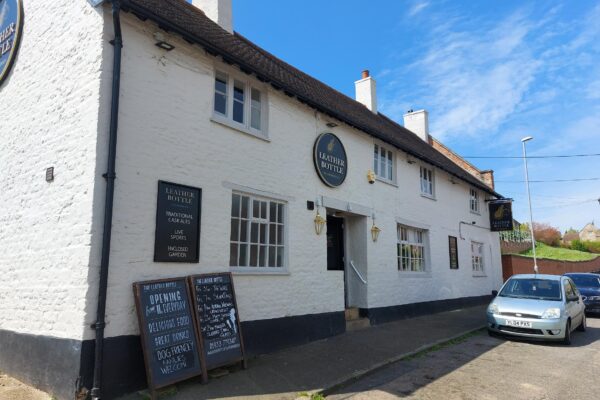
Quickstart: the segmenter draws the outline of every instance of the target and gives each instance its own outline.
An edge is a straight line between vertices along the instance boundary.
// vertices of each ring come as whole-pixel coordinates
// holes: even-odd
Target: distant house
[[[585,241],[600,241],[600,229],[596,228],[596,227],[593,221],[584,226],[584,228],[579,232],[579,236],[580,240]]]
[[[579,233],[574,231],[571,231],[564,234],[562,241],[566,244],[570,244],[572,241],[581,239],[580,238],[579,235]]]

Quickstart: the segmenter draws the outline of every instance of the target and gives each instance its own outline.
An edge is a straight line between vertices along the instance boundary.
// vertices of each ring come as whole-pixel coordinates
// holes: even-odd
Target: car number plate
[[[517,327],[530,328],[532,327],[532,323],[527,321],[515,320],[506,320],[506,325],[509,326]]]

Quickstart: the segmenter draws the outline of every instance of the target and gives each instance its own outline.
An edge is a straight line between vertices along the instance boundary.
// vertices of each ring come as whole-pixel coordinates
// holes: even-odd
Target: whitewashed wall
[[[326,127],[327,118],[267,86],[269,105],[269,141],[265,141],[211,121],[214,67],[227,68],[198,47],[190,45],[175,36],[166,36],[177,48],[168,53],[154,46],[152,34],[159,29],[150,22],[144,23],[127,14],[123,19],[124,47],[121,105],[113,234],[107,315],[107,336],[138,333],[131,287],[133,281],[229,270],[229,249],[231,186],[238,185],[269,193],[288,202],[288,274],[262,276],[234,275],[242,321],[344,310],[342,273],[326,270],[326,235],[316,236],[313,226],[314,211],[306,210],[306,201],[322,196],[352,203],[377,212],[377,223],[383,230],[377,243],[367,240],[369,292],[368,307],[374,307],[487,294],[501,283],[500,255],[497,235],[480,228],[463,226],[464,241],[459,239],[460,270],[455,271],[448,268],[448,235],[458,236],[459,221],[476,221],[478,226],[488,226],[487,211],[478,216],[469,212],[469,186],[464,183],[452,184],[444,172],[436,171],[437,201],[420,197],[418,164],[406,164],[406,155],[397,152],[398,186],[380,182],[370,185],[366,178],[366,171],[372,168],[373,138],[344,124],[332,129]],[[159,179],[199,187],[203,190],[201,223],[200,262],[196,264],[153,263],[157,183]],[[431,273],[416,277],[398,271],[396,260],[396,218],[415,221],[430,226]],[[323,131],[332,131],[342,140],[350,161],[347,180],[337,189],[328,188],[319,180],[313,166],[312,151],[314,140]],[[470,257],[470,239],[485,242],[487,277],[473,277]],[[95,304],[93,289],[88,301]]]
[[[100,175],[96,173],[96,141],[98,133],[98,112],[103,61],[101,57],[104,22],[101,10],[94,10],[86,1],[58,0],[47,2],[31,0],[24,2],[24,28],[18,56],[10,75],[0,88],[0,329],[18,332],[77,339],[83,338],[84,318],[88,288],[89,261],[91,246],[94,181]],[[45,168],[55,167],[55,181],[50,183],[45,181]]]

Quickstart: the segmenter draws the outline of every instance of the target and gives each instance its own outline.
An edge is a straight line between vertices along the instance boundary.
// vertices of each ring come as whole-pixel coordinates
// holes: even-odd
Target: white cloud
[[[408,17],[412,17],[416,15],[429,6],[429,2],[425,1],[426,2],[418,2],[413,5],[408,12]]]

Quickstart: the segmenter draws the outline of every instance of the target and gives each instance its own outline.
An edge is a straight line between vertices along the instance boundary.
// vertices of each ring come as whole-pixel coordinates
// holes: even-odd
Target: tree
[[[547,245],[557,247],[560,245],[561,237],[561,232],[556,228],[548,224],[544,223],[533,222],[533,229],[536,240],[541,242]]]

